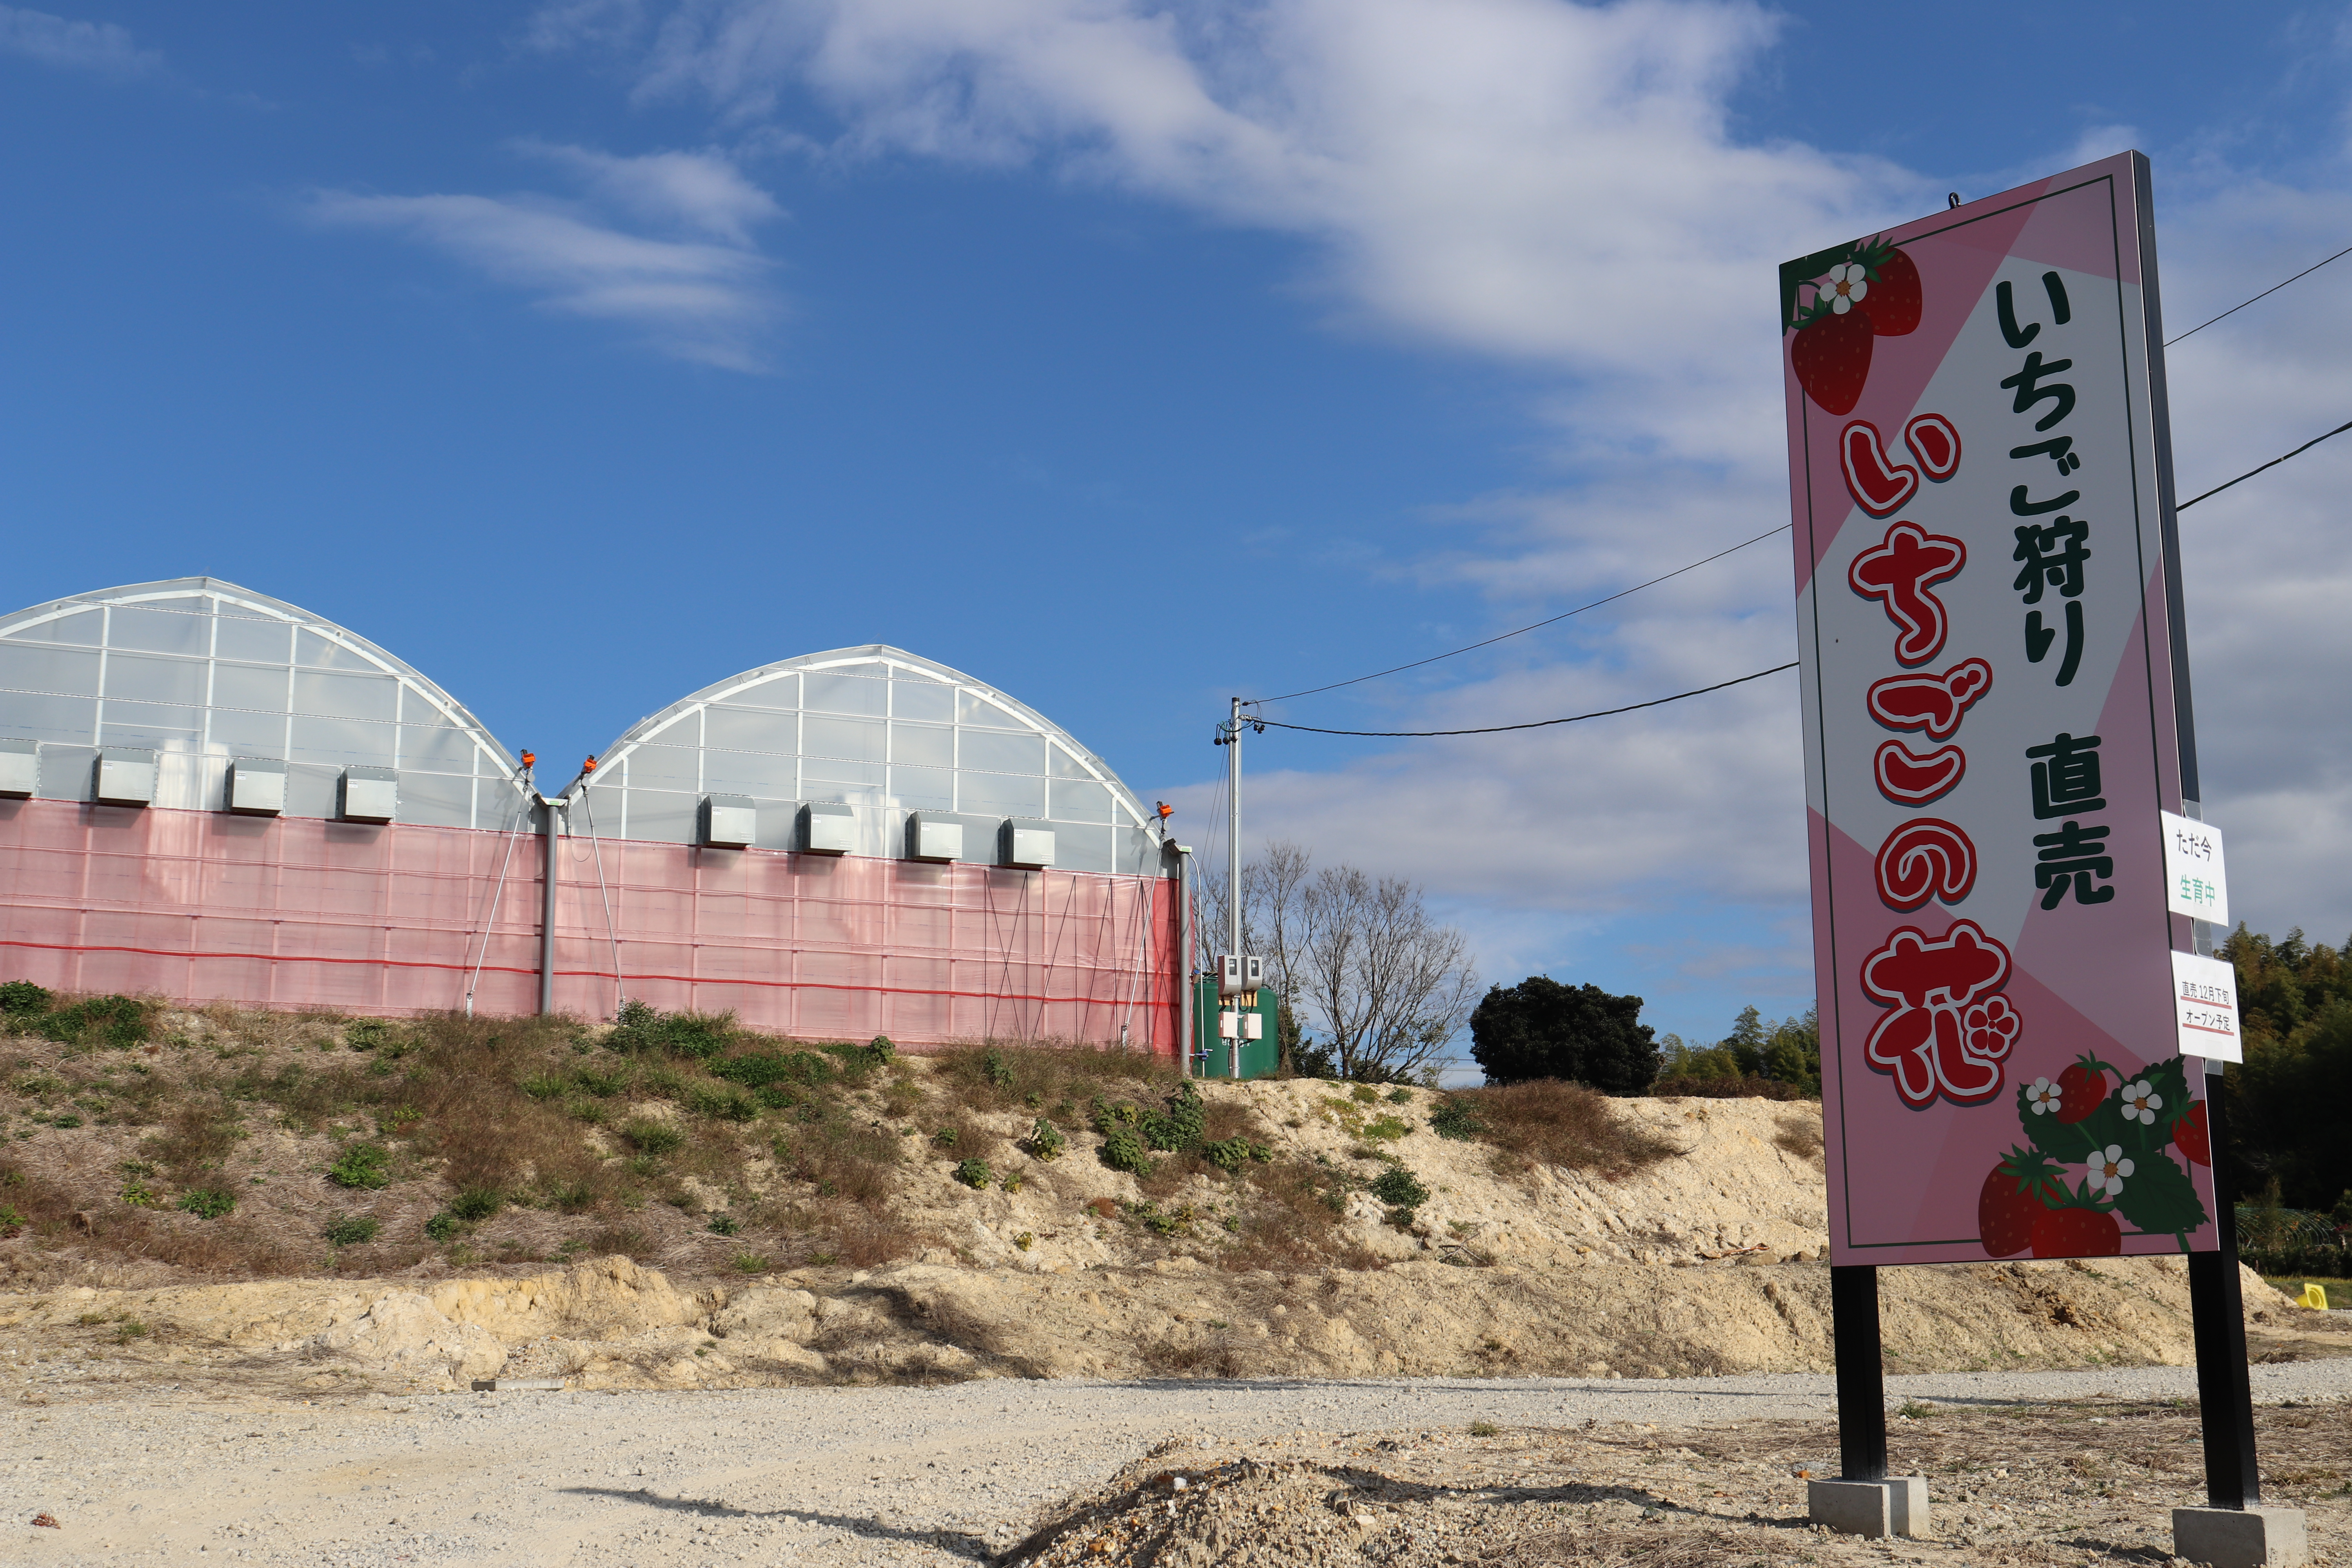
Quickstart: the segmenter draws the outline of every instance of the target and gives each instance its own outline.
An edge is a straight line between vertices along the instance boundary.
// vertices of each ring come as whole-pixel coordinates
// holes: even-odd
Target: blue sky
[[[0,5],[1,254],[0,487],[13,604],[121,582],[210,572],[333,616],[420,665],[516,745],[569,763],[685,691],[768,658],[863,641],[896,642],[1004,686],[1077,732],[1205,846],[1223,700],[1339,680],[1557,613],[1766,530],[1786,517],[1770,268],[1780,258],[2129,145],[2155,159],[2168,317],[2185,326],[2352,241],[2344,9],[2167,5],[1973,5],[1962,31],[1930,8],[1321,0],[1160,11],[1121,0],[791,0],[186,8]],[[1504,983],[1535,970],[1645,994],[1659,1029],[1718,1036],[1744,1002],[1793,1012],[1810,986],[1793,689],[1785,677],[1664,710],[1515,740],[1403,744],[1286,734],[1250,740],[1250,832],[1423,881]],[[2193,514],[2187,552],[2211,816],[2231,833],[2237,905],[2259,926],[2352,931],[2352,766],[2341,726],[2347,453],[2319,452]],[[1655,697],[1791,658],[1785,542],[1778,538],[1565,626],[1402,677],[1282,705],[1297,722],[1376,730],[1507,722]],[[2352,258],[2173,353],[2182,483],[2226,477],[2351,416]]]

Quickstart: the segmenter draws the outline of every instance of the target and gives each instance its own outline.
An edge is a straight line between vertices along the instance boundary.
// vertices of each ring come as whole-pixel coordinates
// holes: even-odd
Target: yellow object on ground
[[[2307,1283],[2303,1292],[2296,1300],[2300,1306],[2323,1311],[2329,1310],[2327,1298],[2324,1288],[2315,1283]]]

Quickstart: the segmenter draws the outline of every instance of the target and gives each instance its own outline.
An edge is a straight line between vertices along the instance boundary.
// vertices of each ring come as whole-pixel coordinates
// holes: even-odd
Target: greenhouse
[[[1182,963],[1181,860],[1158,822],[1099,757],[1023,702],[956,670],[879,644],[789,658],[720,680],[636,722],[558,795],[435,682],[364,638],[288,604],[212,578],[104,589],[0,617],[0,974],[64,989],[370,1013],[556,1011],[601,1019],[633,999],[667,1010],[734,1011],[747,1026],[814,1037],[890,1037],[910,1046],[980,1037],[1118,1043],[1173,1054]]]

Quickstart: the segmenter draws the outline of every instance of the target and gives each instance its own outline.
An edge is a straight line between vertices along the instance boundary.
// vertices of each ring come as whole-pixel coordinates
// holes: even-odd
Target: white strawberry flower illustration
[[[2135,1169],[2134,1161],[2123,1155],[2120,1145],[2109,1145],[2104,1152],[2095,1152],[2088,1165],[2087,1184],[2094,1195],[2102,1194],[2112,1200],[2120,1194],[2125,1178],[2131,1176]]]
[[[1829,273],[1826,289],[1832,312],[1843,315],[1865,296],[1868,285],[1865,269],[1857,262],[1832,268]]]
[[[2058,1109],[2063,1099],[2062,1090],[2046,1077],[2038,1079],[2026,1090],[2026,1100],[2034,1114],[2051,1114]]]
[[[2127,1120],[2134,1120],[2151,1126],[2156,1119],[2156,1112],[2164,1105],[2161,1096],[2154,1091],[2148,1080],[2143,1079],[2126,1086],[2121,1092],[2123,1112]]]

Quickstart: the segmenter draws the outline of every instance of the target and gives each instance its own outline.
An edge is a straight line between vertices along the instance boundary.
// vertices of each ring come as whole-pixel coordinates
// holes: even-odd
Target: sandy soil
[[[950,1565],[988,1560],[1106,1563],[2161,1563],[2170,1506],[2200,1500],[2188,1370],[2140,1368],[2068,1373],[1947,1374],[1890,1380],[1895,1461],[1930,1475],[1937,1537],[1890,1549],[1822,1537],[1803,1525],[1803,1472],[1834,1462],[1829,1379],[1806,1373],[1686,1381],[969,1382],[940,1387],[281,1399],[192,1394],[126,1401],[90,1390],[0,1423],[0,1564],[163,1563],[632,1564]],[[2352,1359],[2255,1367],[2270,1499],[2308,1507],[2323,1562],[2352,1549],[2346,1513]]]

